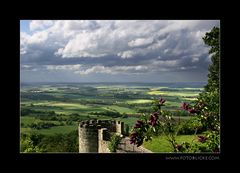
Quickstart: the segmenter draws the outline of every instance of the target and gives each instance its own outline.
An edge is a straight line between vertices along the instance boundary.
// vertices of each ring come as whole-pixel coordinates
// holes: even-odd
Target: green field
[[[34,103],[34,105],[39,106],[48,106],[57,108],[68,109],[85,109],[89,108],[88,106],[75,103],[71,103],[59,102],[36,102],[38,103]]]
[[[136,100],[133,100],[125,101],[129,104],[137,104],[150,103],[152,102],[152,100],[140,99]]]
[[[80,121],[88,119],[104,119],[119,120],[132,127],[145,110],[152,111],[152,101],[161,97],[166,98],[165,106],[162,108],[172,111],[180,108],[182,102],[190,102],[195,100],[201,88],[161,86],[147,84],[120,84],[111,85],[93,84],[37,84],[35,85],[22,86],[20,92],[21,96],[21,100],[20,104],[21,112],[20,118],[21,128],[20,130],[21,134],[26,134],[35,133],[50,136],[56,134],[67,134],[73,131],[76,131]],[[156,141],[161,140],[160,150],[156,144],[145,143],[146,147],[154,151],[161,152],[166,150],[167,146],[166,140],[162,139],[157,139]],[[189,117],[180,117],[176,116],[176,119],[189,119]],[[189,140],[192,136],[188,136]]]
[[[151,92],[147,92],[147,94],[152,95],[167,96],[183,97],[193,97],[198,95],[198,93],[190,91],[191,92],[186,91],[182,92],[168,91],[149,91]]]
[[[115,110],[119,112],[120,113],[126,113],[133,114],[137,112],[133,109],[128,108],[124,107],[123,107],[112,105],[113,106],[109,106],[104,109],[111,110]]]
[[[29,124],[37,122],[39,122],[42,120],[38,119],[34,118],[36,117],[32,117],[26,116],[28,117],[20,117],[20,122],[25,124]]]
[[[171,144],[168,142],[166,137],[164,136],[160,136],[158,137],[153,137],[153,140],[151,141],[144,142],[144,147],[154,152],[165,153],[169,153],[173,152],[172,149]],[[179,135],[181,136],[177,136],[176,139],[177,143],[187,142],[191,143],[196,141],[197,136],[195,135]]]

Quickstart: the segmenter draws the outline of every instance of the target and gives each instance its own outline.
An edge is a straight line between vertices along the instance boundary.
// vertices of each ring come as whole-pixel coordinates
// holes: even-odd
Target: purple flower
[[[176,147],[178,151],[182,151],[180,150],[184,147],[180,144],[177,144]]]
[[[199,102],[198,105],[199,108],[201,109],[205,107],[207,105],[205,103],[201,102]]]
[[[199,139],[197,140],[202,143],[206,142],[206,141],[208,138],[204,136],[198,136]]]
[[[139,133],[135,132],[131,134],[130,143],[131,144],[136,144],[137,140],[137,136],[138,134]]]
[[[189,108],[189,104],[184,102],[182,105],[182,107],[184,110],[188,110]]]
[[[137,132],[133,132],[131,135],[131,137],[135,137],[139,134]]]
[[[190,105],[189,104],[184,102],[182,105],[182,108],[190,113],[192,113],[193,114],[198,112],[198,110],[194,108],[190,108]]]
[[[144,122],[140,120],[137,120],[137,123],[142,125]]]
[[[197,113],[199,111],[195,110],[197,109],[191,108],[187,110],[189,111],[187,112],[194,114],[192,113]]]
[[[138,120],[135,125],[134,128],[141,128],[143,126],[144,122],[140,120]]]
[[[138,124],[137,124],[133,127],[136,129],[137,128],[141,128],[142,126]]]
[[[135,146],[136,142],[136,139],[131,138],[130,140],[130,144],[134,144]]]
[[[159,116],[159,112],[156,112],[152,114],[154,117],[158,118]]]
[[[155,126],[157,125],[157,123],[159,116],[159,114],[160,113],[156,112],[154,113],[150,116],[149,123],[150,125]]]
[[[159,103],[159,105],[163,105],[164,104],[166,100],[162,98],[160,98]]]
[[[134,132],[131,134],[130,143],[131,144],[137,145],[137,147],[141,146],[143,143],[143,137],[142,137],[138,134],[140,133]]]

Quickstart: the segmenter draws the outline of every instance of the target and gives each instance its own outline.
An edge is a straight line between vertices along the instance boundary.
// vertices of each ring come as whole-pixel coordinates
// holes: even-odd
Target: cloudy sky
[[[208,67],[211,61],[208,53],[209,47],[203,44],[202,37],[214,26],[220,26],[220,20],[114,20],[22,20],[20,24],[20,76],[21,82],[176,82],[207,81]]]

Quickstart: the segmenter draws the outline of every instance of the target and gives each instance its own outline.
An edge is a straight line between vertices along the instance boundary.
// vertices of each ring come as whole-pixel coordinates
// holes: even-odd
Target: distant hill
[[[35,82],[29,83],[23,82],[19,85],[22,86],[33,86],[44,85],[63,86],[61,85],[68,86],[85,85],[110,85],[110,86],[114,85],[118,85],[135,86],[164,86],[172,88],[183,88],[187,87],[194,88],[200,88],[204,87],[207,83],[207,82],[171,82],[172,83],[168,82],[151,83],[147,83],[129,82],[125,82],[127,83],[121,82],[113,82],[89,83],[77,83],[70,82],[72,83],[54,82]]]

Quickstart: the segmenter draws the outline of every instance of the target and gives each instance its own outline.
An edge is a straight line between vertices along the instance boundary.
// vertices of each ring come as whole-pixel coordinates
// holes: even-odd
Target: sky
[[[220,20],[20,20],[20,78],[21,82],[207,82],[208,68],[211,62],[211,57],[208,53],[209,47],[204,44],[202,37],[215,26],[220,27]]]

